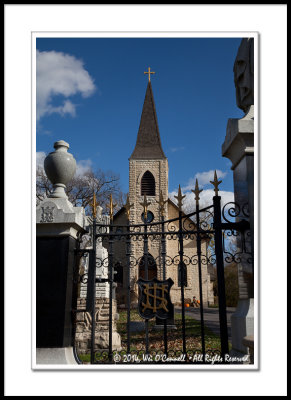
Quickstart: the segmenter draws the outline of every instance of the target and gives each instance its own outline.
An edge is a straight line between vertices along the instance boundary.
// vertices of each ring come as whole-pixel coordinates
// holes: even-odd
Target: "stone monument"
[[[241,42],[236,58],[233,69],[234,73],[234,80],[236,91],[236,98],[237,106],[243,110],[246,114],[250,107],[254,105],[254,38],[244,38]]]
[[[52,183],[54,188],[53,193],[47,198],[40,202],[36,210],[36,348],[36,364],[76,364],[73,352],[73,321],[72,310],[76,301],[73,277],[76,259],[74,251],[80,236],[85,232],[85,212],[83,207],[74,207],[69,201],[65,192],[66,185],[74,176],[76,169],[76,162],[72,155],[68,153],[69,144],[61,140],[54,144],[55,151],[49,154],[44,161],[45,172]]]
[[[253,263],[254,247],[254,38],[244,38],[241,42],[234,65],[234,79],[236,91],[236,96],[237,106],[243,110],[245,114],[241,119],[229,119],[228,121],[225,140],[222,146],[222,155],[230,159],[232,163],[235,202],[242,208],[247,205],[250,225],[250,249],[251,257],[242,257],[238,267],[239,299],[237,308],[231,319],[232,339],[232,353],[240,355],[249,352],[245,344],[244,336],[250,338],[254,333],[254,267]],[[241,251],[241,241],[237,242],[238,251]]]
[[[96,281],[95,304],[95,350],[108,350],[109,346],[109,301],[110,293],[109,282],[101,281],[108,279],[108,251],[103,247],[101,238],[96,238]],[[78,354],[84,354],[89,353],[91,346],[91,340],[92,318],[90,313],[86,312],[87,284],[80,282],[80,296],[77,301],[76,333],[75,338],[76,347]],[[116,284],[113,282],[112,319],[112,346],[113,350],[121,350],[121,340],[120,336],[117,332],[116,321],[118,317],[117,310],[117,306],[115,296],[115,290]],[[102,207],[98,206],[96,216],[97,232],[106,229],[108,232],[108,228],[98,227],[98,223],[104,225],[109,225],[110,220],[108,216],[102,215]],[[89,249],[93,247],[91,241],[91,235],[85,235],[81,247]],[[88,257],[83,257],[81,261],[82,265],[83,273],[87,275],[89,266]],[[90,229],[91,225],[91,218],[87,216],[87,228]]]

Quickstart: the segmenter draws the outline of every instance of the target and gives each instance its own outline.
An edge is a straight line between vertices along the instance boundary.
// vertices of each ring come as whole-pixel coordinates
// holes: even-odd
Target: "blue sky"
[[[169,162],[169,192],[175,192],[180,184],[184,191],[189,192],[196,176],[206,192],[210,187],[207,182],[212,170],[217,169],[223,180],[220,188],[227,193],[233,191],[232,174],[230,161],[221,155],[221,146],[224,140],[228,118],[242,118],[243,112],[236,106],[235,91],[233,76],[233,65],[241,38],[118,38],[114,39],[88,38],[38,38],[37,43],[37,133],[36,142],[37,160],[41,160],[44,154],[53,151],[53,142],[62,139],[70,143],[70,151],[84,170],[90,165],[94,169],[112,170],[120,175],[121,188],[124,192],[128,192],[128,160],[135,145],[148,78],[144,73],[149,66],[157,73],[151,78],[157,113],[162,145]]]

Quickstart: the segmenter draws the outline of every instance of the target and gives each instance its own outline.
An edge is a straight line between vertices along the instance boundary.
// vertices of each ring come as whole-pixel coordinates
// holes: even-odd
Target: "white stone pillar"
[[[74,357],[73,346],[73,336],[74,330],[72,316],[72,310],[76,294],[73,280],[75,264],[75,249],[78,243],[79,236],[85,232],[85,212],[83,207],[74,207],[68,199],[64,189],[74,175],[76,168],[76,163],[72,155],[67,152],[69,145],[62,140],[54,144],[56,151],[48,155],[45,160],[45,172],[54,185],[54,192],[39,204],[36,210],[36,347],[36,364],[77,364]]]

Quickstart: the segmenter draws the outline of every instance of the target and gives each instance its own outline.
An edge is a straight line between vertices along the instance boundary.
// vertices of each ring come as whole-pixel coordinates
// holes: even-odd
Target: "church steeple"
[[[159,131],[157,118],[152,88],[150,80],[149,80],[146,92],[139,128],[135,147],[130,159],[142,160],[149,159],[166,159],[165,155],[162,148]]]

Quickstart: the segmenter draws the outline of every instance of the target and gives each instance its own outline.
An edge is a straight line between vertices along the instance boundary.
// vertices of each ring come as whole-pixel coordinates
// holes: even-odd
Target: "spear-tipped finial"
[[[142,205],[144,209],[144,221],[147,221],[147,210],[148,212],[147,207],[152,203],[148,202],[147,203],[147,199],[145,194],[144,193],[144,198],[143,203],[140,203],[141,207]]]
[[[163,195],[161,190],[160,192],[160,197],[158,203],[160,207],[160,210],[161,216],[164,216],[165,209],[164,206],[167,202],[167,200],[164,200]]]
[[[96,200],[96,196],[94,191],[93,196],[93,200],[90,204],[92,211],[92,215],[95,220],[96,218],[97,211],[97,207],[99,204]]]
[[[196,177],[195,190],[192,190],[192,191],[195,195],[196,205],[199,205],[200,196],[199,195],[203,190],[204,189],[199,189],[198,181]]]
[[[111,222],[113,219],[113,210],[116,206],[116,204],[113,204],[112,195],[111,193],[110,195],[110,200],[108,205],[107,203],[107,207],[109,207],[109,213]]]
[[[214,181],[210,181],[210,183],[214,185],[215,196],[218,196],[218,191],[219,191],[218,187],[221,182],[222,184],[222,180],[218,181],[216,170],[215,169],[214,176]]]
[[[127,217],[128,221],[130,217],[130,207],[131,209],[134,205],[135,204],[130,204],[129,197],[128,193],[127,196],[127,200],[125,205],[124,206],[126,210]]]
[[[174,196],[178,201],[178,207],[180,212],[182,209],[182,204],[183,206],[182,202],[183,198],[187,197],[186,196],[185,194],[183,197],[180,186],[179,184],[178,195],[179,196]]]

